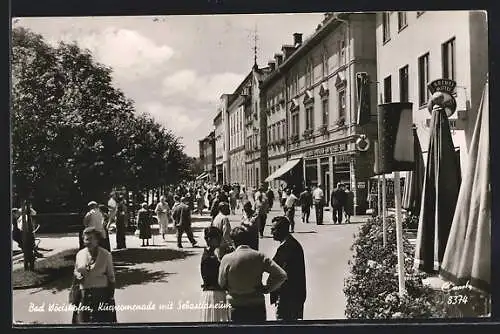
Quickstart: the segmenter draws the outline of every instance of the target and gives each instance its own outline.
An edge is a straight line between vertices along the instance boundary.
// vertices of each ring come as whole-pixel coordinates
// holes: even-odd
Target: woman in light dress
[[[79,285],[80,295],[77,299],[72,301],[80,306],[74,310],[72,322],[77,324],[88,323],[117,323],[114,297],[115,289],[115,274],[111,252],[99,246],[99,240],[102,236],[101,232],[92,227],[88,227],[83,232],[83,238],[85,247],[78,252],[76,256],[74,271],[75,283]]]
[[[165,240],[165,236],[168,232],[168,226],[171,222],[171,209],[166,201],[166,197],[165,196],[161,196],[160,198],[160,202],[158,203],[156,207],[155,212],[158,218],[159,227],[159,231],[162,236],[163,240]]]
[[[219,286],[218,279],[220,261],[218,251],[223,237],[221,230],[214,226],[209,226],[204,231],[204,237],[207,245],[202,256],[200,268],[202,280],[203,280],[201,302],[203,306],[201,309],[201,320],[205,322],[227,322],[230,318],[230,310],[227,306],[226,299],[226,292]]]

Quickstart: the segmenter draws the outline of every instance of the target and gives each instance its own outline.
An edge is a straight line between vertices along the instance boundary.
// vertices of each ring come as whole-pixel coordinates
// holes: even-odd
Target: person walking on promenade
[[[286,271],[287,279],[281,287],[270,294],[270,302],[276,306],[276,318],[279,320],[294,320],[303,319],[303,311],[306,298],[306,281],[305,262],[303,249],[301,245],[289,232],[290,224],[287,218],[282,216],[273,218],[271,231],[274,240],[281,242],[273,259],[276,263]]]
[[[350,187],[347,183],[345,186],[345,195],[346,193],[345,200],[346,200],[344,209],[345,213],[346,223],[350,223],[350,219],[353,214],[354,208],[354,194],[350,189]]]
[[[198,189],[196,196],[197,206],[197,210],[199,215],[201,216],[203,215],[203,211],[205,204],[205,202],[203,194],[201,189]]]
[[[126,223],[127,217],[127,208],[124,196],[120,196],[118,201],[116,219],[116,249],[122,249],[126,248],[126,235],[127,221]]]
[[[219,212],[212,222],[210,226],[213,226],[219,229],[222,233],[222,239],[221,244],[219,248],[219,254],[220,258],[231,251],[232,242],[230,237],[231,227],[229,217],[230,211],[229,204],[225,202],[220,202],[218,208],[219,206]]]
[[[318,226],[323,224],[323,212],[325,204],[324,192],[321,188],[321,184],[318,184],[316,188],[314,190],[312,195],[313,197],[313,201],[315,209],[316,218],[316,222]]]
[[[288,219],[290,223],[291,231],[289,232],[294,233],[295,222],[294,217],[295,219],[295,206],[297,203],[298,199],[293,193],[289,187],[286,191],[287,197],[285,204],[285,208],[286,216]]]
[[[258,192],[255,199],[254,208],[255,214],[257,218],[257,223],[258,225],[260,238],[263,238],[263,235],[266,223],[268,210],[267,202],[266,201],[263,197],[264,197],[263,192]]]
[[[183,248],[182,243],[182,237],[185,232],[193,247],[197,246],[197,243],[193,235],[191,227],[191,211],[188,206],[186,198],[181,198],[181,202],[177,205],[173,211],[173,217],[177,231],[177,248]]]
[[[232,189],[229,192],[229,200],[230,210],[232,215],[235,215],[235,213],[237,202],[236,192],[235,192],[234,188],[230,188]]]
[[[211,213],[212,221],[214,220],[217,215],[218,215],[220,210],[219,208],[219,204],[222,202],[220,198],[221,198],[221,193],[222,192],[218,191],[215,196],[215,198],[212,202],[212,205],[210,209]]]
[[[286,209],[286,204],[285,206],[288,196],[288,189],[284,188],[286,189],[283,189],[281,197],[281,206],[283,210],[285,215],[286,215],[287,210]]]
[[[115,275],[111,253],[105,249],[99,246],[99,240],[103,234],[94,227],[87,227],[83,232],[83,238],[85,247],[78,252],[76,256],[74,271],[74,286],[78,296],[70,296],[70,302],[79,306],[75,311],[73,315],[73,323],[79,324],[86,323],[117,323],[114,298],[115,288]]]
[[[266,193],[266,196],[269,208],[269,211],[272,210],[274,203],[275,196],[274,193],[273,189],[269,186],[269,187]]]
[[[221,288],[225,289],[228,293],[228,301],[231,306],[231,321],[237,323],[254,323],[266,321],[266,307],[264,295],[276,290],[284,283],[287,277],[286,272],[274,261],[262,253],[254,250],[249,245],[252,236],[245,228],[238,226],[231,231],[231,237],[236,248],[235,251],[223,257],[220,264],[218,281]],[[262,285],[263,275],[266,272],[270,274],[265,285]]]
[[[309,187],[306,187],[304,191],[299,195],[299,202],[301,207],[302,217],[302,222],[305,223],[309,223],[309,222],[311,207],[313,204],[312,194],[311,193]]]
[[[99,209],[104,218],[103,221],[103,229],[104,227],[105,238],[102,243],[102,247],[109,251],[111,250],[110,240],[109,235],[110,220],[109,215],[109,209],[107,205],[99,205]]]
[[[161,196],[160,199],[155,209],[155,212],[158,218],[159,230],[159,232],[162,236],[163,240],[165,240],[165,237],[168,233],[168,226],[171,221],[171,210],[166,200],[166,196]]]
[[[104,217],[102,213],[99,209],[98,204],[94,201],[90,201],[88,204],[88,211],[83,220],[83,229],[90,227],[95,228],[100,234],[101,232],[101,236],[98,241],[100,242],[99,246],[105,248],[105,243],[106,235],[104,227]]]
[[[252,207],[252,203],[250,201],[246,201],[243,207],[244,214],[243,214],[241,226],[243,226],[250,234],[249,246],[254,250],[258,251],[259,247],[259,222],[256,214]]]
[[[140,209],[137,214],[137,220],[136,225],[139,230],[139,237],[142,241],[142,247],[149,246],[149,240],[152,236],[151,225],[151,214],[148,208],[148,203],[142,203]]]
[[[203,282],[202,287],[202,294],[201,301],[203,305],[221,305],[222,307],[217,308],[213,307],[201,308],[201,321],[208,322],[227,322],[230,318],[230,310],[228,307],[224,307],[226,304],[226,291],[220,287],[218,280],[220,263],[220,257],[218,253],[222,240],[222,233],[218,228],[211,226],[204,229],[204,238],[207,246],[204,250],[201,260],[200,270]]]
[[[338,183],[336,188],[332,191],[331,198],[332,215],[332,219],[334,224],[337,224],[337,221],[340,225],[342,223],[343,213],[343,208],[345,204],[346,199],[346,195],[342,183]]]

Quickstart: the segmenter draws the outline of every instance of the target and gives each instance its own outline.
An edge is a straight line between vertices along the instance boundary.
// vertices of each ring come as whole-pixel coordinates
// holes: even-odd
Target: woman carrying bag
[[[74,273],[74,279],[70,294],[70,303],[77,306],[73,316],[73,324],[90,323],[117,323],[114,297],[115,287],[115,275],[111,253],[105,249],[99,246],[100,232],[92,227],[88,227],[83,232],[83,240],[85,247],[77,253],[76,257]]]

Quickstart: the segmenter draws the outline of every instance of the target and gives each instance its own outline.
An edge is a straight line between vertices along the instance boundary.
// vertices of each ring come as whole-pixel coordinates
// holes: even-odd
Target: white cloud
[[[173,49],[166,45],[160,45],[136,31],[122,28],[109,27],[103,30],[80,34],[68,33],[61,37],[63,41],[76,41],[81,48],[86,48],[90,50],[98,61],[113,68],[113,71],[117,77],[130,80],[140,77],[147,77],[152,76],[158,73],[158,68],[173,57],[174,53]]]
[[[176,105],[172,106],[167,106],[159,102],[148,102],[139,110],[149,114],[156,120],[167,128],[171,130],[178,135],[185,137],[185,135],[194,130],[203,122],[202,118],[193,118],[188,115],[185,107]]]
[[[244,75],[228,72],[215,74],[207,76],[199,76],[194,70],[181,70],[167,77],[163,81],[163,93],[165,96],[169,96],[177,94],[186,94],[190,97],[200,101],[217,101],[222,94],[227,93],[231,93],[234,91],[244,78]]]

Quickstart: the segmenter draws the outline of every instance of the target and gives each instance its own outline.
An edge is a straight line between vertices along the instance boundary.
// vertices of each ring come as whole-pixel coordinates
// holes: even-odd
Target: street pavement
[[[127,237],[127,250],[113,251],[117,279],[117,287],[115,298],[118,305],[125,307],[147,308],[147,310],[125,310],[117,312],[118,323],[127,323],[197,322],[200,318],[200,310],[178,309],[179,304],[188,303],[198,304],[201,291],[201,280],[199,269],[201,256],[205,243],[203,239],[203,228],[209,225],[208,216],[205,220],[193,222],[193,230],[200,248],[192,248],[186,237],[183,238],[184,248],[177,251],[174,231],[167,236],[167,241],[161,240],[161,236],[155,236],[155,246],[141,248],[139,239],[131,235]],[[313,212],[310,224],[301,223],[299,209],[296,215],[295,236],[304,248],[306,264],[307,292],[304,314],[305,320],[344,319],[345,299],[343,292],[344,280],[348,272],[348,262],[352,255],[351,247],[354,234],[367,217],[363,216],[351,217],[351,224],[339,225],[331,225],[330,214],[325,211],[325,225],[316,226]],[[56,304],[63,306],[67,305],[70,283],[70,277],[63,278],[39,288],[13,291],[13,317],[15,323],[66,324],[71,323],[71,311],[51,310],[50,306]],[[78,246],[78,239],[76,235],[60,236],[42,236],[41,247],[51,249],[47,254]],[[272,257],[278,245],[270,235],[270,224],[271,218],[282,213],[277,203],[268,218],[264,239],[260,239],[260,250]],[[274,310],[266,296],[268,319],[274,321]],[[240,222],[241,214],[231,216],[232,225],[236,226]],[[115,235],[111,234],[111,246],[115,247]],[[165,309],[159,310],[161,305],[170,306]],[[34,311],[36,305],[40,311]]]

